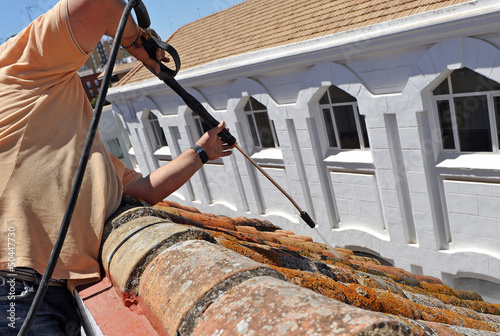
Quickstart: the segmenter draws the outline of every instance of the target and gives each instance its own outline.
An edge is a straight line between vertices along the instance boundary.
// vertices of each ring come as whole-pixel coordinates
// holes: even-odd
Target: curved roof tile
[[[232,218],[201,212],[195,208],[182,206],[174,202],[164,201],[152,208],[128,204],[119,215],[108,222],[102,257],[105,269],[123,303],[121,310],[125,307],[140,313],[140,324],[147,317],[158,333],[204,335],[210,332],[233,335],[242,329],[261,335],[289,335],[293,329],[300,335],[354,335],[360,332],[393,335],[491,335],[500,333],[500,305],[486,302],[476,293],[450,288],[436,278],[415,275],[402,269],[383,265],[376,259],[356,256],[351,250],[335,248],[336,253],[342,257],[336,259],[324,244],[314,242],[310,237],[294,235],[291,231],[281,230],[270,223],[261,223],[258,219]],[[99,307],[89,307],[98,323],[103,314]],[[97,293],[87,294],[87,298],[103,295],[101,286],[96,289]],[[227,312],[232,312],[234,317],[227,317]]]

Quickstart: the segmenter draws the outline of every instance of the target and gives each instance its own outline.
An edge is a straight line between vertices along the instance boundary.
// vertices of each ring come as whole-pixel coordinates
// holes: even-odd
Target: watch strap
[[[204,165],[209,159],[208,155],[207,154],[204,149],[200,146],[195,144],[191,148],[197,153],[201,160]]]

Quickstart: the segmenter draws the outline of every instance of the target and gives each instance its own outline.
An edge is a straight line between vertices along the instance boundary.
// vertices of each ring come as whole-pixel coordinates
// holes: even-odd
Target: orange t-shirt
[[[88,56],[78,45],[72,33],[68,18],[66,1],[62,0],[56,6],[33,22],[15,37],[0,45],[0,269],[9,269],[9,260],[17,267],[31,267],[43,274],[60,227],[92,116],[92,108],[84,91],[77,72],[83,65]],[[123,163],[108,153],[100,138],[97,134],[69,230],[59,259],[53,275],[54,278],[79,280],[99,277],[98,255],[104,222],[119,206],[122,194],[122,188],[137,179],[140,174],[126,169]]]

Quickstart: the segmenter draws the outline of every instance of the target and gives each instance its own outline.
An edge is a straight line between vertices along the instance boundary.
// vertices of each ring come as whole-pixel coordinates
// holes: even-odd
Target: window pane
[[[347,105],[343,106],[337,106],[333,107],[335,120],[339,134],[340,144],[342,149],[360,149],[360,144],[354,115],[353,106],[351,105]]]
[[[450,93],[449,90],[448,78],[447,78],[433,91],[433,95],[439,95],[448,94]]]
[[[271,127],[267,112],[261,112],[257,113],[254,113],[256,124],[261,142],[263,148],[272,148],[276,147],[274,141]]]
[[[329,144],[330,147],[337,147],[337,145],[334,128],[331,116],[330,109],[326,108],[322,110],[325,122]]]
[[[250,112],[252,110],[251,108],[250,101],[248,101],[245,106],[244,109],[244,111]]]
[[[322,105],[330,104],[329,98],[328,96],[328,92],[324,94],[322,98],[321,98],[319,103]]]
[[[331,100],[333,104],[337,103],[352,102],[356,102],[356,99],[348,93],[337,87],[332,85],[329,89]]]
[[[481,75],[467,68],[464,68],[453,71],[451,75],[452,87],[453,93],[467,93],[485,91],[489,91],[500,90],[500,84]]]
[[[467,97],[460,97],[454,98],[460,145],[460,150],[469,152],[484,151],[492,151],[489,117],[486,96],[471,96]]]
[[[259,141],[255,124],[253,119],[253,115],[252,114],[248,114],[247,117],[251,132],[251,133],[255,147],[259,147],[260,145]]]
[[[150,120],[154,133],[157,144],[156,144],[158,148],[166,146],[168,146],[168,144],[163,131],[162,127],[161,127],[157,118],[154,114],[150,113],[148,116],[149,121]]]
[[[250,101],[252,108],[253,111],[267,110],[266,106],[261,103],[255,99],[254,98],[250,98]]]
[[[366,124],[366,120],[365,116],[360,115],[358,111],[359,120],[363,138],[364,146],[365,148],[369,148],[370,147],[367,129]]]
[[[441,132],[443,147],[443,149],[455,149],[455,145],[454,140],[452,124],[449,101],[438,101],[437,104],[440,124],[441,128]]]
[[[120,145],[119,140],[118,138],[113,138],[115,139],[108,140],[107,143],[109,150],[109,151],[111,154],[119,159],[123,159],[124,157],[123,151]]]

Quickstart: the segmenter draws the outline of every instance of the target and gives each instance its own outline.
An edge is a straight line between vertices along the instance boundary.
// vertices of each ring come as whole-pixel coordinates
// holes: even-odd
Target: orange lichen
[[[239,240],[230,235],[220,231],[212,230],[207,229],[206,231],[213,237],[217,240],[222,239],[224,239],[233,241],[237,241]]]
[[[285,250],[300,253],[298,252],[303,252],[304,250],[300,248],[289,246],[285,246],[281,244],[277,243],[269,242],[267,242],[267,244],[277,249],[281,250]]]
[[[272,260],[261,254],[236,242],[229,240],[225,240],[220,242],[221,245],[240,254],[249,258],[257,262],[268,265],[276,266],[276,263]]]
[[[375,311],[381,311],[382,305],[377,295],[377,292],[371,288],[364,286],[356,284],[349,284],[345,285],[339,283],[338,286],[341,291],[345,294],[350,304],[360,308]]]
[[[443,303],[470,309],[477,312],[495,315],[500,315],[500,310],[492,304],[482,301],[481,297],[478,294],[467,291],[456,290],[449,287],[450,286],[434,284],[423,283],[421,284],[427,295],[434,297],[442,301]],[[467,299],[462,299],[465,298],[470,298],[473,300]]]
[[[379,261],[377,259],[366,257],[359,256],[353,255],[355,256],[350,256],[350,260],[354,261],[355,262],[363,262],[364,265],[381,265]]]
[[[347,299],[342,290],[341,291],[338,287],[339,284],[334,281],[326,276],[319,274],[306,272],[298,270],[294,270],[280,267],[272,267],[285,276],[289,282],[314,291],[321,294],[331,298],[345,303],[349,303]]]
[[[384,291],[380,290],[375,291],[381,303],[381,312],[387,313],[393,315],[397,315],[407,317],[407,318],[418,319],[420,318],[420,314],[415,304],[399,295]]]
[[[393,279],[397,279],[398,282],[403,282],[418,283],[413,274],[403,269],[399,268],[364,262],[354,260],[352,263],[355,264],[366,267],[366,268],[380,272],[385,275],[390,277]]]
[[[421,285],[427,292],[431,293],[440,294],[444,294],[450,296],[455,296],[455,291],[454,293],[453,289],[448,286],[444,285],[427,283],[422,283]]]
[[[355,274],[352,270],[348,268],[331,265],[329,268],[331,272],[333,275],[333,279],[338,282],[345,283],[359,283]]]
[[[333,299],[364,309],[392,315],[410,325],[416,334],[424,335],[429,328],[450,336],[452,330],[442,324],[496,332],[500,332],[500,326],[474,312],[500,315],[500,306],[484,302],[478,293],[453,289],[434,277],[415,275],[403,269],[381,265],[377,259],[356,256],[350,249],[334,248],[340,259],[335,256],[327,245],[314,242],[307,236],[297,236],[291,231],[276,229],[271,222],[265,223],[258,220],[241,217],[231,218],[191,211],[169,202],[159,206],[170,206],[169,212],[175,214],[171,217],[175,222],[203,227],[223,246],[260,263],[271,266],[285,276],[290,282],[317,292]],[[317,266],[324,274],[307,272],[283,267],[283,265],[293,265],[287,261],[294,260]],[[422,295],[430,300],[408,299],[408,292]],[[449,308],[445,309],[445,303]]]
[[[276,236],[269,232],[263,232],[257,231],[254,235],[259,238],[267,242],[272,242],[276,243],[279,242]]]
[[[453,290],[457,296],[458,297],[464,300],[477,301],[483,301],[482,297],[477,293],[468,290],[464,290],[454,289]]]
[[[441,280],[435,277],[422,275],[414,274],[415,278],[420,282],[422,282],[434,284],[443,284]]]
[[[425,321],[442,323],[452,325],[461,326],[467,328],[484,330],[489,331],[500,331],[500,328],[496,327],[491,323],[486,322],[482,321],[477,321],[467,317],[465,317],[455,312],[444,309],[435,308],[426,306],[419,304],[415,304],[422,316],[421,319]]]

